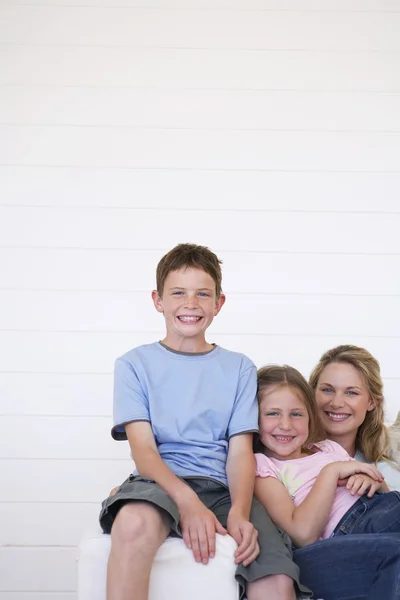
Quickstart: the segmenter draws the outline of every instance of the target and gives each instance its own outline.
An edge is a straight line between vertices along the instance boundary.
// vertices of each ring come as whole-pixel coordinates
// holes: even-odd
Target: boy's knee
[[[294,583],[292,578],[287,575],[283,574],[277,574],[275,575],[270,575],[269,577],[270,583],[273,583],[279,591],[283,593],[294,590]]]
[[[296,596],[293,579],[285,574],[272,574],[248,583],[248,596],[249,600],[255,600],[264,599],[265,597],[280,598],[283,600],[294,600]]]
[[[111,532],[112,539],[113,543],[129,544],[132,546],[140,545],[144,539],[147,544],[156,543],[161,543],[167,536],[169,532],[169,527],[166,520],[158,510],[150,504],[142,503],[130,503],[123,506],[119,511],[115,519]]]

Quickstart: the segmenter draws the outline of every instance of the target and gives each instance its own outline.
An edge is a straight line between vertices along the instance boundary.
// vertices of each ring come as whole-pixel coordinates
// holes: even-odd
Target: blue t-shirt
[[[178,476],[190,477],[197,476],[213,478],[227,486],[226,467],[229,437],[238,434],[258,431],[258,409],[256,397],[256,366],[243,354],[229,351],[217,346],[212,351],[202,354],[186,354],[173,351],[157,342],[135,348],[117,359],[115,366],[114,393],[114,425],[111,436],[118,440],[127,440],[124,424],[134,421],[150,421],[160,456],[167,466]]]

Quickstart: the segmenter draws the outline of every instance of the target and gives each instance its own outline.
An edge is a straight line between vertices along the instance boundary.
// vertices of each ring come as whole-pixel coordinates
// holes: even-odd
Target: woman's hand
[[[376,467],[372,464],[365,463],[351,460],[353,461],[338,461],[325,466],[323,469],[334,473],[338,481],[344,479],[360,474],[366,475],[374,481],[379,483],[379,485],[384,481],[384,477]]]
[[[347,480],[346,487],[350,492],[353,497],[356,494],[360,496],[364,495],[368,491],[367,496],[370,498],[380,489],[382,484],[380,482],[373,479],[367,475],[362,473],[357,474],[353,475]]]

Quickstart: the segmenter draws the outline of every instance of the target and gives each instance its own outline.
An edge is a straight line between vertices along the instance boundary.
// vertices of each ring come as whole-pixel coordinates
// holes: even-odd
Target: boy
[[[151,293],[156,310],[164,315],[167,334],[162,341],[133,349],[115,362],[113,439],[128,439],[137,471],[126,480],[115,494],[104,500],[100,518],[103,531],[111,534],[112,544],[107,573],[107,600],[147,600],[150,571],[155,552],[171,532],[182,537],[197,561],[206,564],[215,554],[215,535],[229,533],[238,544],[235,559],[242,597],[247,583],[247,599],[295,600],[295,588],[309,594],[299,583],[298,569],[291,559],[290,541],[279,533],[261,506],[253,498],[255,467],[252,446],[253,433],[258,430],[258,414],[256,398],[256,367],[245,355],[228,351],[206,341],[205,332],[226,301],[221,289],[221,262],[208,248],[191,244],[180,244],[162,258],[157,267],[157,289]]]

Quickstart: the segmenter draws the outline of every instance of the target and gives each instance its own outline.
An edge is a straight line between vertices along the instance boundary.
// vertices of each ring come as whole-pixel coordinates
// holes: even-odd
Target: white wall
[[[349,342],[365,346],[381,361],[388,403],[388,420],[392,421],[399,406],[400,297],[400,0],[23,0],[2,0],[0,10],[0,331],[0,477],[0,600],[75,600],[75,548],[85,529],[95,522],[101,498],[130,471],[127,445],[110,440],[112,373],[114,358],[133,346],[161,337],[163,321],[149,303],[156,262],[175,243],[190,241],[208,245],[224,259],[224,287],[229,300],[211,329],[210,340],[249,354],[259,366],[270,361],[291,363],[307,375],[321,353],[336,344]]]

